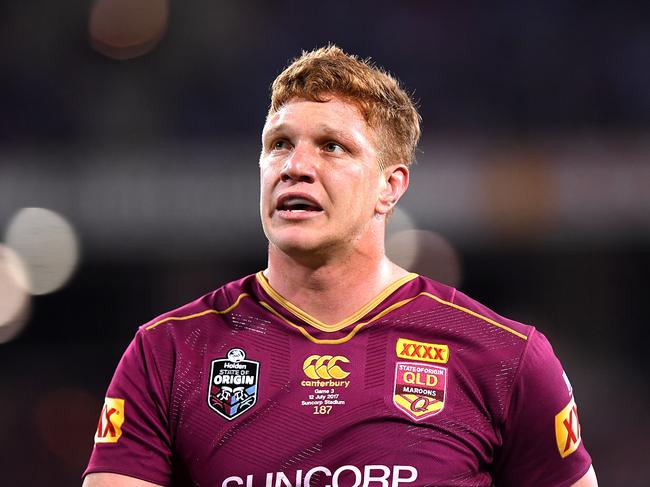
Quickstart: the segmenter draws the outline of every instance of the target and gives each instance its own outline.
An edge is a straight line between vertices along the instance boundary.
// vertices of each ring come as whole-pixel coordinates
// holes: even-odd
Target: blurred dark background
[[[648,486],[650,439],[647,295],[650,290],[650,4],[639,2],[530,1],[444,2],[423,0],[335,2],[253,1],[231,2],[120,0],[45,2],[15,0],[0,2],[0,484],[8,486],[79,486],[106,388],[118,359],[139,325],[232,279],[265,268],[265,242],[257,214],[257,156],[271,82],[290,58],[331,41],[394,72],[419,101],[423,120],[423,137],[410,191],[391,221],[387,248],[394,259],[413,270],[452,284],[504,315],[537,326],[550,338],[572,381],[580,411],[584,441],[593,456],[601,486]]]

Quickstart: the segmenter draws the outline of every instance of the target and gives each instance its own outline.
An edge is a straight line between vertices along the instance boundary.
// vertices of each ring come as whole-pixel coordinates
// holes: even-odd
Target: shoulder
[[[511,338],[515,337],[524,342],[535,334],[535,328],[503,316],[476,300],[456,289],[420,275],[418,284],[419,288],[419,295],[425,297],[441,306],[448,313],[464,327],[468,333],[496,333],[505,337]]]
[[[409,322],[412,330],[416,330],[420,342],[443,344],[448,348],[448,367],[455,372],[466,389],[480,391],[486,404],[491,404],[497,416],[502,419],[513,386],[520,372],[522,363],[527,360],[528,349],[532,342],[536,342],[539,334],[534,327],[503,316],[474,299],[457,290],[426,278],[419,278],[411,292],[416,304],[410,311]]]
[[[139,327],[138,334],[150,335],[155,331],[159,332],[163,330],[173,328],[176,332],[180,329],[193,328],[210,322],[214,317],[226,315],[239,306],[246,299],[251,297],[254,275],[248,275],[238,280],[227,283],[213,291],[202,296],[188,303],[159,315]]]
[[[428,286],[437,294],[436,301],[448,308],[449,320],[458,331],[464,342],[462,353],[464,361],[474,364],[486,371],[494,369],[495,373],[507,378],[507,390],[511,391],[518,382],[521,390],[530,391],[535,390],[540,391],[548,389],[547,401],[555,401],[551,408],[556,408],[563,401],[570,386],[554,350],[544,334],[533,326],[503,316],[476,300],[457,290],[429,280]],[[551,371],[554,375],[553,380],[548,379]]]

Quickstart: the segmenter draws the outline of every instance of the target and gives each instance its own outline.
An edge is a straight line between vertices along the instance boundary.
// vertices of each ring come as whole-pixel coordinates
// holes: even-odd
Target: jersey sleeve
[[[532,331],[520,369],[514,385],[502,432],[502,448],[496,460],[495,485],[501,487],[532,485],[539,487],[569,487],[587,473],[591,463],[591,459],[582,441],[578,415],[578,410],[571,385],[548,341],[540,332]]]
[[[171,441],[168,423],[168,413],[169,393],[171,380],[159,365],[160,358],[156,354],[156,349],[148,343],[147,332],[141,329],[130,344],[121,359],[110,384],[100,416],[95,437],[95,443],[85,475],[98,472],[107,472],[125,475],[162,485],[169,485],[171,476]]]

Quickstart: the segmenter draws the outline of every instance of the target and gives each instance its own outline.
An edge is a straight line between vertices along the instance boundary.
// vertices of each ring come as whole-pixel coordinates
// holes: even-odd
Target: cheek
[[[272,186],[262,176],[260,179],[260,197],[259,201],[260,205],[260,209],[263,217],[267,216],[270,209],[272,205]]]
[[[261,168],[259,182],[260,180],[260,190],[262,195],[267,195],[273,190],[272,183],[273,180],[271,176],[271,171],[267,168]]]
[[[355,180],[351,185],[349,180],[346,189],[343,193],[345,200],[344,211],[350,211],[364,218],[370,213],[374,213],[374,209],[376,201],[375,189],[369,180],[361,178]]]

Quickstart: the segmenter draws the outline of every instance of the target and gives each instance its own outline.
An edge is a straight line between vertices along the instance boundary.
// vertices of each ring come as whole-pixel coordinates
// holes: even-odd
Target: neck
[[[385,255],[382,247],[373,252],[363,252],[353,251],[343,257],[329,258],[321,256],[316,259],[307,259],[289,255],[270,243],[269,250],[269,264],[265,274],[271,286],[287,300],[324,323],[334,324],[351,315],[371,300],[390,284],[407,274],[407,271],[392,263]]]

